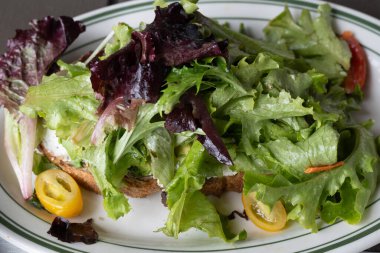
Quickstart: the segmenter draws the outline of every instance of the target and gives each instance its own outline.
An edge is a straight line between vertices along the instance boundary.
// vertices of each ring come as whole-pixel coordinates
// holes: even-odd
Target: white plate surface
[[[101,197],[85,191],[85,208],[83,214],[73,221],[83,221],[90,217],[94,218],[95,226],[100,236],[101,241],[92,245],[62,243],[46,233],[53,217],[24,203],[18,187],[18,183],[5,154],[2,144],[0,150],[0,236],[29,252],[136,252],[140,251],[171,252],[181,251],[192,252],[214,252],[219,251],[232,252],[325,252],[331,250],[338,252],[358,252],[374,245],[380,243],[380,189],[376,192],[365,211],[364,218],[360,224],[354,226],[341,222],[331,225],[322,224],[320,231],[315,235],[295,224],[291,224],[285,231],[278,233],[267,233],[254,228],[249,222],[236,218],[233,225],[237,228],[245,228],[248,233],[248,240],[232,244],[226,244],[217,239],[210,239],[205,234],[195,231],[183,233],[178,240],[167,237],[155,230],[163,226],[168,212],[161,204],[159,194],[145,199],[130,199],[133,211],[124,218],[114,221],[108,218],[103,210]],[[359,115],[364,119],[371,117],[376,122],[373,130],[375,134],[380,134],[380,112],[379,108],[380,86],[380,22],[376,19],[344,7],[333,5],[334,24],[337,31],[352,30],[364,46],[369,60],[370,70],[363,112]],[[77,17],[87,25],[87,31],[71,46],[66,55],[67,59],[72,59],[95,47],[110,31],[112,26],[122,21],[127,23],[133,27],[137,27],[141,21],[148,23],[153,20],[153,9],[149,1],[135,1],[100,9]],[[260,37],[262,29],[268,21],[282,11],[284,7],[283,1],[275,0],[240,0],[236,1],[220,0],[201,0],[200,7],[201,12],[222,22],[228,21],[235,29],[242,21],[254,35]],[[229,193],[219,199],[215,199],[226,214],[233,209],[242,210],[239,194]],[[315,1],[287,0],[287,4],[295,15],[299,14],[301,8],[311,9],[314,14],[319,2]],[[3,137],[3,114],[0,110],[0,143]],[[232,203],[227,206],[222,203]]]

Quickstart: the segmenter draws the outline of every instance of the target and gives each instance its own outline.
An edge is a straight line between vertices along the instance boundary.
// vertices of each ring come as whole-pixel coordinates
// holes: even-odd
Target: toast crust
[[[100,194],[102,194],[96,183],[94,178],[90,172],[86,167],[78,168],[74,167],[69,163],[60,158],[62,157],[54,156],[43,144],[39,144],[39,149],[51,162],[72,176],[80,186],[88,190]],[[160,186],[158,185],[157,180],[152,177],[141,177],[139,178],[130,176],[126,176],[123,181],[120,191],[132,198],[143,198],[162,190]],[[238,173],[231,176],[214,177],[206,179],[206,181],[201,191],[207,195],[213,195],[218,197],[227,191],[241,192],[243,187],[243,173]]]

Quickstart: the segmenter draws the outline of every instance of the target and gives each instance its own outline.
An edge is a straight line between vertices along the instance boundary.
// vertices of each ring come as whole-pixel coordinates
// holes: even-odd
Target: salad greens
[[[108,216],[114,219],[118,218],[129,212],[131,208],[128,202],[123,193],[120,192],[112,183],[108,175],[115,165],[112,161],[112,152],[110,155],[110,150],[112,150],[113,142],[113,134],[109,134],[106,138],[98,147],[92,146],[86,150],[83,157],[89,164],[89,168],[94,178],[102,193],[104,200],[104,207],[106,211]]]
[[[19,107],[24,101],[28,88],[40,84],[42,77],[55,69],[55,61],[62,55],[65,50],[85,29],[81,22],[75,21],[70,17],[62,16],[56,19],[50,16],[48,16],[40,20],[32,20],[30,23],[31,28],[26,30],[17,30],[14,38],[8,40],[6,52],[0,56],[0,106],[4,106],[7,112],[5,114],[5,136],[4,143],[8,156],[19,182],[22,195],[26,200],[33,195],[32,178],[32,174],[34,150],[37,144],[37,120],[29,117],[19,111]]]
[[[145,141],[145,145],[150,155],[151,163],[151,168],[153,177],[157,179],[159,183],[166,187],[171,181],[173,179],[176,167],[176,160],[174,146],[175,146],[174,139],[165,128],[158,128],[149,135],[147,137]]]
[[[113,27],[114,34],[112,42],[107,44],[106,45],[104,49],[104,56],[101,58],[106,58],[119,50],[129,43],[131,39],[131,35],[133,31],[133,28],[124,23],[119,23],[119,24]]]
[[[96,111],[99,104],[91,87],[90,77],[90,73],[83,63],[78,63],[74,65],[69,65],[59,60],[58,65],[62,68],[62,73],[46,76],[42,79],[41,83],[37,86],[30,87],[26,96],[24,103],[20,108],[20,111],[32,118],[38,116],[44,118],[45,122],[47,128],[55,130],[57,137],[64,139],[70,139],[76,143],[89,143],[89,139],[97,121]],[[70,121],[66,120],[70,117]]]
[[[184,0],[179,3],[168,4],[162,0],[154,2],[157,7],[155,20],[142,29],[134,29],[122,23],[114,27],[113,41],[107,43],[103,54],[87,61],[91,64],[58,62],[61,71],[49,76],[44,76],[38,86],[30,87],[20,108],[21,112],[32,118],[38,118],[38,124],[53,130],[70,156],[72,164],[86,163],[104,197],[104,207],[110,217],[116,219],[128,213],[131,209],[127,197],[119,191],[125,175],[153,176],[166,193],[169,215],[165,224],[158,230],[173,238],[193,227],[228,242],[246,239],[245,230],[235,234],[229,230],[225,214],[219,212],[201,190],[207,178],[221,176],[226,169],[244,174],[244,195],[254,191],[258,200],[271,207],[279,200],[283,202],[290,219],[315,233],[318,229],[317,217],[330,224],[342,219],[353,225],[360,222],[371,195],[376,189],[379,160],[374,138],[366,125],[356,122],[349,113],[359,109],[363,95],[360,89],[348,95],[341,85],[350,67],[351,53],[346,43],[334,33],[331,23],[331,8],[325,3],[318,8],[319,16],[313,19],[308,10],[303,10],[299,18],[295,20],[287,7],[264,28],[265,40],[257,40],[201,15],[195,1]],[[343,165],[328,171],[309,174],[304,171],[309,167],[330,165],[343,160]],[[20,146],[19,134],[13,132],[15,145]],[[35,166],[35,172],[43,169],[44,163]]]
[[[220,215],[215,208],[204,195],[200,191],[205,181],[206,175],[213,175],[213,168],[204,166],[204,161],[208,155],[205,151],[205,149],[198,141],[194,141],[187,155],[178,168],[174,177],[166,189],[168,193],[167,198],[167,204],[170,211],[165,227],[161,229],[166,235],[177,238],[179,233],[186,231],[192,227],[194,227],[207,233],[211,237],[218,237],[226,241],[233,241],[245,239],[246,235],[245,231],[240,232],[238,235],[234,235],[229,232],[226,227],[226,221]]]
[[[346,43],[338,38],[332,28],[331,23],[331,7],[328,5],[320,5],[318,9],[319,16],[313,21],[309,12],[304,10],[297,21],[294,20],[287,6],[284,11],[274,19],[270,21],[268,26],[264,29],[267,39],[272,42],[283,46],[293,51],[297,57],[301,56],[311,67],[324,74],[330,79],[339,82],[345,77],[345,71],[349,70],[351,53]]]

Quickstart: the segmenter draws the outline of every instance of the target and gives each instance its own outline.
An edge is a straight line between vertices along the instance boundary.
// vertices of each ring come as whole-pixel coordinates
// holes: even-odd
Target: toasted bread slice
[[[101,192],[96,183],[93,176],[88,169],[84,167],[80,168],[76,168],[71,165],[60,157],[56,156],[42,144],[40,144],[39,147],[40,151],[53,163],[69,174],[75,179],[77,183],[86,189],[101,195]],[[161,191],[161,189],[157,182],[157,180],[152,177],[142,177],[138,178],[136,177],[126,176],[123,181],[122,187],[120,189],[123,193],[130,197],[137,198],[143,198],[154,193]],[[207,195],[213,195],[218,196],[227,191],[241,192],[243,185],[243,177],[242,173],[240,173],[231,176],[215,177],[207,179],[202,189],[202,192]]]

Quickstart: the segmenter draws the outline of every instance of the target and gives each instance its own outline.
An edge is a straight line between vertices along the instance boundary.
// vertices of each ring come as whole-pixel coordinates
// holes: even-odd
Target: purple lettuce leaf
[[[216,42],[212,36],[204,39],[197,25],[192,23],[193,15],[187,14],[180,3],[174,3],[165,8],[157,8],[155,12],[155,17],[154,22],[146,26],[145,32],[151,33],[154,40],[155,47],[158,60],[162,60],[166,66],[178,66],[189,62],[193,60],[211,56],[227,56],[227,50],[226,52],[227,43],[226,41]]]
[[[41,20],[34,20],[30,22],[31,29],[27,30],[16,30],[16,36],[12,39],[8,40],[6,52],[0,56],[0,106],[6,107],[5,132],[4,143],[6,147],[8,157],[19,182],[21,191],[25,200],[32,196],[32,172],[34,151],[36,143],[37,119],[31,119],[17,110],[23,102],[30,86],[38,85],[41,81],[43,76],[48,73],[50,68],[63,53],[66,48],[77,38],[80,33],[84,31],[84,26],[79,22],[74,21],[72,18],[63,16],[57,19],[49,16]]]
[[[149,61],[154,58],[154,54],[146,52],[153,50],[149,44],[144,41],[143,42],[132,40],[128,45],[110,56],[104,60],[94,62],[91,67],[91,80],[94,91],[98,93],[103,100],[102,104],[98,111],[103,112],[112,101],[118,98],[123,97],[125,105],[128,105],[132,99],[142,99],[147,102],[155,102],[159,99],[160,89],[167,72],[167,68],[163,66],[158,62]],[[146,39],[145,35],[140,37]]]
[[[41,20],[34,20],[30,22],[31,29],[25,30],[16,30],[16,36],[12,39],[8,40],[6,52],[0,56],[0,105],[2,105],[12,112],[16,112],[19,106],[23,101],[29,86],[31,86],[39,84],[43,76],[47,73],[52,65],[64,51],[78,36],[85,28],[81,23],[73,20],[72,18],[63,16],[57,19],[48,16]]]
[[[154,103],[159,99],[161,88],[168,73],[171,67],[186,64],[193,60],[211,56],[226,56],[226,41],[217,42],[211,37],[203,38],[196,25],[191,23],[193,16],[186,13],[179,3],[174,3],[165,8],[157,7],[155,20],[150,24],[141,32],[133,31],[130,43],[104,60],[98,60],[91,63],[91,79],[93,88],[102,102],[98,111],[100,115],[106,112],[113,115],[118,114],[106,109],[114,104],[112,101],[123,99],[124,104],[113,107],[120,111],[128,109],[132,100],[142,100],[149,103]],[[124,105],[124,109],[120,107]]]
[[[202,143],[206,150],[220,162],[227,165],[232,165],[233,163],[228,151],[215,127],[205,104],[201,97],[197,96],[191,92],[187,92],[182,96],[179,104],[166,116],[165,123],[165,127],[169,132],[178,133],[185,131],[194,131],[198,128],[202,129],[205,135],[198,135],[198,140]]]

